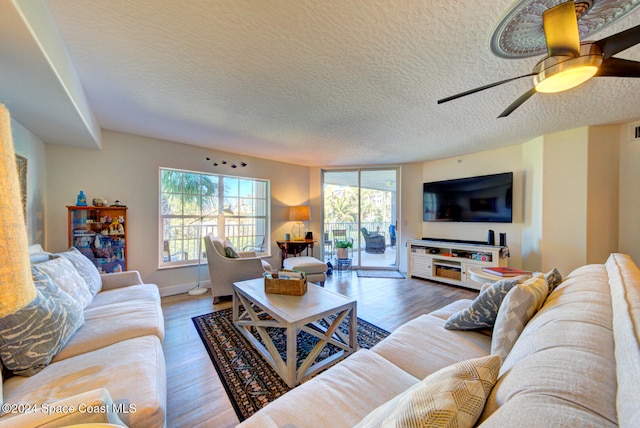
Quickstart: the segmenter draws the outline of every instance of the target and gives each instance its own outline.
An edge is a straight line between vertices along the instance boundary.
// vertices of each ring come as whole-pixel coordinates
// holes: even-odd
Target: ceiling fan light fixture
[[[547,73],[543,73],[539,74],[534,77],[535,87],[537,92],[546,93],[555,93],[565,91],[575,87],[587,81],[597,73],[599,67],[593,66],[585,65],[583,66],[577,66],[549,75]],[[547,74],[546,78],[544,74]]]
[[[575,87],[587,81],[595,75],[603,61],[602,52],[595,44],[588,43],[581,46],[581,56],[577,57],[558,56],[545,58],[534,67],[534,72],[537,73],[533,78],[533,82],[536,92],[547,93],[555,93],[565,91]]]

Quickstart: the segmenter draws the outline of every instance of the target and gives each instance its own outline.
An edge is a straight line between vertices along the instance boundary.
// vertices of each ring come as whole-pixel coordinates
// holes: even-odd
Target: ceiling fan
[[[594,42],[580,42],[578,23],[574,1],[572,0],[546,10],[542,15],[548,56],[536,64],[531,73],[493,83],[438,100],[438,105],[450,101],[487,89],[525,77],[533,77],[533,87],[522,95],[498,116],[506,117],[537,92],[550,93],[565,91],[581,84],[594,77],[640,77],[640,62],[622,59],[612,56],[640,43],[640,25]]]

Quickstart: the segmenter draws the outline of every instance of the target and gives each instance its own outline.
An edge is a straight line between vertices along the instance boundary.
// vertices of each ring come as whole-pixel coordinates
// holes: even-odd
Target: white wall
[[[540,137],[523,144],[522,163],[524,174],[523,198],[525,202],[524,205],[521,238],[521,249],[522,265],[528,269],[539,269],[542,265],[542,234],[543,190],[543,176],[542,172],[543,162],[543,152],[544,138]]]
[[[619,215],[619,251],[630,255],[636,263],[640,265],[640,139],[634,140],[631,130],[636,126],[640,126],[640,122],[622,124],[619,129],[620,141],[620,167],[619,200],[620,204]]]
[[[128,206],[128,269],[139,270],[144,280],[159,285],[162,294],[186,291],[196,285],[198,274],[196,266],[158,270],[160,256],[158,211],[159,203],[159,167],[165,167],[271,180],[272,256],[269,261],[275,266],[280,264],[279,254],[275,242],[289,232],[291,225],[287,218],[289,206],[309,203],[309,168],[209,150],[203,148],[115,132],[105,131],[103,135],[103,150],[97,151],[50,145],[46,147],[47,160],[49,167],[47,173],[48,205],[47,250],[58,251],[67,248],[67,205],[74,205],[79,191],[84,190],[88,201],[96,197],[105,197],[110,204],[117,199]],[[207,156],[215,160],[226,160],[230,163],[244,161],[248,167],[233,169],[228,166],[212,167],[212,161],[206,161]],[[201,279],[208,280],[208,268],[203,265],[201,269]]]
[[[586,214],[587,228],[586,263],[601,263],[607,259],[610,253],[619,251],[618,239],[619,229],[619,204],[620,150],[618,126],[594,126],[589,128],[588,174],[587,183],[587,192],[588,196]]]
[[[27,158],[27,229],[29,244],[45,244],[46,198],[47,198],[46,185],[46,153],[45,144],[36,136],[18,122],[12,119],[11,123],[14,148],[17,155]]]
[[[586,240],[587,178],[588,128],[578,128],[544,136],[543,151],[543,170],[542,239],[541,243],[542,255],[541,269],[549,269],[555,266],[564,274],[586,263]]]

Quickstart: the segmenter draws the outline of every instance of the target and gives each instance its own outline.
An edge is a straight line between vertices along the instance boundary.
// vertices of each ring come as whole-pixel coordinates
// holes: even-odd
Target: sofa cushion
[[[312,426],[337,428],[352,427],[377,407],[418,382],[418,380],[370,350],[362,349],[324,372],[295,388],[257,412],[258,417],[251,417],[238,426],[244,428],[251,427],[262,428],[269,418],[278,426]],[[319,405],[319,397],[322,403],[330,403],[330,409],[325,405]]]
[[[80,303],[83,308],[87,306],[92,301],[93,297],[86,282],[80,275],[71,262],[67,258],[58,256],[53,256],[54,258],[41,263],[34,264],[33,268],[48,275],[59,287]]]
[[[547,297],[549,286],[545,276],[539,273],[523,283],[518,284],[509,291],[503,301],[498,312],[492,336],[492,340],[491,353],[499,355],[504,361],[510,351],[526,325],[536,312],[541,308]]]
[[[110,346],[50,364],[46,369],[31,377],[25,378],[16,376],[6,380],[3,384],[5,403],[50,403],[79,394],[102,388],[108,390],[113,402],[126,412],[118,412],[121,420],[129,427],[161,427],[165,425],[166,403],[166,375],[164,355],[159,339],[154,336],[146,336],[120,342]]]
[[[443,326],[445,320],[429,314],[425,314],[406,323],[395,330],[389,336],[372,348],[371,350],[417,378],[421,379],[445,367],[463,360],[486,356],[490,353],[491,337],[476,331],[445,330]]]
[[[527,324],[502,365],[499,378],[487,401],[481,419],[488,426],[517,426],[516,421],[526,421],[526,426],[549,426],[548,422],[561,419],[566,426],[611,426],[617,424],[616,407],[616,368],[612,327],[613,314],[607,275],[603,265],[594,265],[573,272],[548,296],[544,305]],[[501,416],[494,420],[493,415],[499,408]],[[571,421],[585,421],[573,425]],[[541,407],[545,407],[545,412],[540,412]]]
[[[64,257],[70,261],[76,269],[87,285],[92,296],[94,296],[102,289],[102,281],[100,273],[94,264],[83,254],[75,247],[71,247],[68,251],[56,254],[63,257]]]
[[[160,303],[160,297],[158,287],[153,284],[137,284],[135,285],[103,291],[97,294],[92,301],[86,308],[87,309],[130,301],[147,300],[152,300]]]
[[[613,333],[615,341],[615,348],[617,379],[617,397],[618,419],[621,426],[636,427],[640,426],[640,406],[638,406],[638,399],[640,395],[640,270],[628,255],[620,254],[612,254],[606,263],[612,299],[612,305],[614,314],[613,323]]]
[[[47,274],[34,268],[32,272],[37,294],[36,298],[25,307],[15,313],[0,319],[0,356],[5,367],[16,374],[24,376],[31,376],[37,373],[49,364],[52,359],[81,325],[84,321],[82,308],[79,303],[58,287]]]
[[[378,427],[419,427],[423,426],[436,427],[473,427],[481,413],[486,399],[495,383],[501,362],[498,355],[484,357],[463,361],[439,370],[376,409],[355,427],[361,428]]]
[[[119,293],[107,292],[114,294],[121,294],[121,300],[87,307],[84,311],[85,324],[71,338],[66,345],[55,357],[52,361],[58,361],[108,346],[123,340],[150,335],[155,335],[162,341],[164,337],[164,320],[157,291],[150,287],[137,287],[143,289],[126,296],[126,288]]]
[[[493,327],[500,306],[506,294],[510,291],[512,287],[525,281],[529,276],[525,275],[511,278],[506,278],[499,280],[487,287],[485,291],[481,292],[468,308],[464,309],[453,315],[446,321],[445,328],[455,330],[467,330]]]

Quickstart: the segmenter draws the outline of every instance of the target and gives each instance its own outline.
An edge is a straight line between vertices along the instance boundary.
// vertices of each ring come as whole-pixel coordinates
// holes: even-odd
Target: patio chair
[[[365,240],[365,252],[369,253],[378,254],[385,252],[385,237],[377,232],[370,233],[365,226],[360,229]]]

